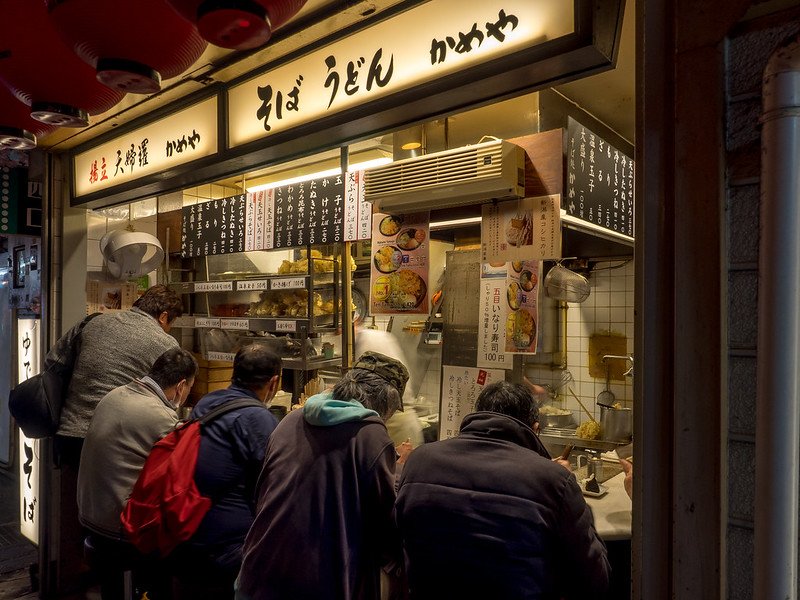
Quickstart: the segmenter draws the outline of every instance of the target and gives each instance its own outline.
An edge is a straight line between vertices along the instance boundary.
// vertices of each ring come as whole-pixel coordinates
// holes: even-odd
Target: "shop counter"
[[[631,524],[632,520],[631,513],[632,503],[624,489],[624,473],[620,473],[601,484],[608,488],[608,492],[600,498],[584,496],[585,500],[592,510],[596,529],[599,535],[604,541],[621,540],[631,540]]]

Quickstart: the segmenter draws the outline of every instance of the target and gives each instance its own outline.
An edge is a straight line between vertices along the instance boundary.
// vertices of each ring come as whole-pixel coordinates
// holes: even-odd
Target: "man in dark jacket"
[[[191,417],[200,417],[230,401],[245,398],[260,402],[261,406],[249,406],[232,410],[203,426],[194,481],[201,493],[214,503],[191,539],[176,551],[175,559],[178,566],[180,587],[179,598],[195,600],[232,598],[234,581],[241,565],[244,538],[253,521],[255,513],[255,487],[270,436],[278,422],[265,406],[278,392],[281,369],[281,359],[261,345],[253,344],[239,350],[234,359],[231,385],[225,389],[212,392],[204,396],[193,409]]]
[[[396,516],[404,546],[412,600],[432,598],[572,599],[603,598],[608,585],[610,569],[605,546],[596,533],[591,513],[571,472],[552,461],[532,428],[538,420],[538,410],[532,397],[523,385],[500,382],[486,386],[477,400],[475,412],[465,417],[458,437],[418,447],[408,458],[401,478],[396,507]]]
[[[384,423],[401,405],[401,399],[409,373],[398,361],[376,353],[367,352],[331,391],[311,397],[301,410],[294,411],[282,420],[271,437],[261,477],[257,516],[244,544],[244,560],[238,581],[237,598],[243,600],[374,600],[379,598],[379,575],[382,565],[401,560],[399,539],[393,522],[395,450]]]

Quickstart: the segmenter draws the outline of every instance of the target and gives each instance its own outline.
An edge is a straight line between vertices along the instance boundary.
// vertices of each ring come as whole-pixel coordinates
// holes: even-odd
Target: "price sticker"
[[[195,328],[220,328],[220,319],[196,317],[195,320]]]
[[[249,319],[220,319],[220,326],[222,329],[241,330],[249,330]]]
[[[269,289],[269,280],[250,280],[246,281],[240,281],[236,283],[237,291],[250,291],[265,290]]]
[[[226,282],[203,282],[195,283],[195,292],[210,292],[233,291],[233,283],[231,280]]]
[[[235,354],[231,353],[215,352],[208,352],[206,358],[210,361],[222,361],[231,362],[235,359]]]
[[[277,320],[275,330],[278,332],[296,332],[296,321],[281,320]]]
[[[293,277],[291,278],[287,278],[275,279],[271,281],[271,290],[297,289],[302,289],[306,287],[305,281],[305,277]]]

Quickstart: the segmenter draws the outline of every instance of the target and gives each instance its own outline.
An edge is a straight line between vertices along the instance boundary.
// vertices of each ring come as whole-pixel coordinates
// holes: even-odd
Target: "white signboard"
[[[217,98],[212,97],[181,111],[123,135],[111,141],[76,155],[73,162],[73,173],[76,197],[93,193],[214,154],[218,151],[217,128]]]
[[[230,90],[228,99],[229,145],[235,147],[347,109],[561,37],[574,33],[574,4],[558,0],[506,0],[502,3],[479,0],[438,0],[419,5],[244,82]]]
[[[485,369],[444,365],[442,369],[442,397],[440,412],[440,439],[445,439],[457,436],[464,416],[474,411],[475,403],[480,393],[486,385],[505,379],[505,371],[498,369]]]
[[[20,533],[32,542],[38,545],[41,517],[41,506],[39,484],[40,462],[40,442],[26,437],[20,429],[19,434],[19,487],[20,509]],[[18,382],[20,383],[39,373],[40,358],[39,341],[40,319],[17,319],[17,330]]]
[[[485,263],[531,260],[556,259],[561,257],[560,195],[549,195],[484,205],[482,209],[481,240],[481,260]]]
[[[506,297],[508,285],[506,279],[506,262],[493,265],[484,262],[480,284],[480,301],[478,331],[479,346],[477,352],[477,367],[513,369],[513,354],[505,352],[506,334],[506,322],[508,314],[508,303]]]
[[[233,291],[233,281],[222,282],[200,282],[194,284],[194,292],[212,292]]]

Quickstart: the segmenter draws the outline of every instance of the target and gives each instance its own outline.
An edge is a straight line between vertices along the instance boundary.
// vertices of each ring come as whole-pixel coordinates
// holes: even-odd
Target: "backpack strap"
[[[214,420],[225,413],[241,408],[250,407],[259,407],[267,410],[267,407],[262,403],[257,400],[248,398],[243,398],[226,402],[200,417],[195,419],[202,426]]]

